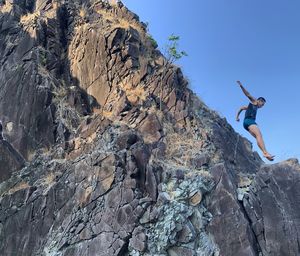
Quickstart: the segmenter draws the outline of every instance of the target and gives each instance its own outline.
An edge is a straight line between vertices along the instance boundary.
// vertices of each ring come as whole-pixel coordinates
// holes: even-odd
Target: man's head
[[[261,97],[260,96],[257,100],[258,106],[259,108],[263,107],[266,102],[265,98]]]

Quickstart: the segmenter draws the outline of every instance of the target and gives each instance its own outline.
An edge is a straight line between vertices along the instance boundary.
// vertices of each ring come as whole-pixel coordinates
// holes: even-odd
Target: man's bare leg
[[[254,136],[256,138],[258,147],[262,150],[264,157],[266,157],[268,160],[273,161],[274,156],[273,156],[267,151],[263,140],[262,135],[258,126],[256,125],[250,125],[248,129],[252,136]]]

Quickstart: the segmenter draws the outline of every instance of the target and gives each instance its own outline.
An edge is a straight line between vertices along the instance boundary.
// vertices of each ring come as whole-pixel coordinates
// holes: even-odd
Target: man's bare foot
[[[266,157],[269,161],[273,161],[275,156],[273,154],[273,156],[270,154],[266,152],[263,153],[264,157]]]

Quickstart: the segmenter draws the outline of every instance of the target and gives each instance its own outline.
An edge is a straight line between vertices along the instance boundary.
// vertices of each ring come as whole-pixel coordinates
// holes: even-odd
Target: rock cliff
[[[0,255],[10,256],[43,255],[79,256],[142,255],[221,256],[252,255],[262,256],[277,255],[300,255],[299,237],[300,225],[299,162],[295,159],[267,166],[252,149],[251,143],[235,132],[226,120],[210,109],[188,88],[188,83],[178,66],[173,65],[164,71],[166,59],[155,47],[144,23],[120,2],[81,0],[68,1],[46,0],[1,0],[0,5],[0,119],[3,125],[3,139],[0,143]]]

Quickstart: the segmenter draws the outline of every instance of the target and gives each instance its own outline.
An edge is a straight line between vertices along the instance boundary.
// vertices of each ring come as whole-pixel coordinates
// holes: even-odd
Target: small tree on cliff
[[[163,81],[167,72],[168,68],[170,68],[174,62],[180,59],[185,56],[187,56],[187,53],[184,51],[178,51],[178,43],[180,39],[180,37],[173,34],[172,35],[168,37],[168,43],[165,50],[166,61],[164,61],[163,68],[163,72],[161,77],[160,94],[160,110],[162,110],[163,87]]]

